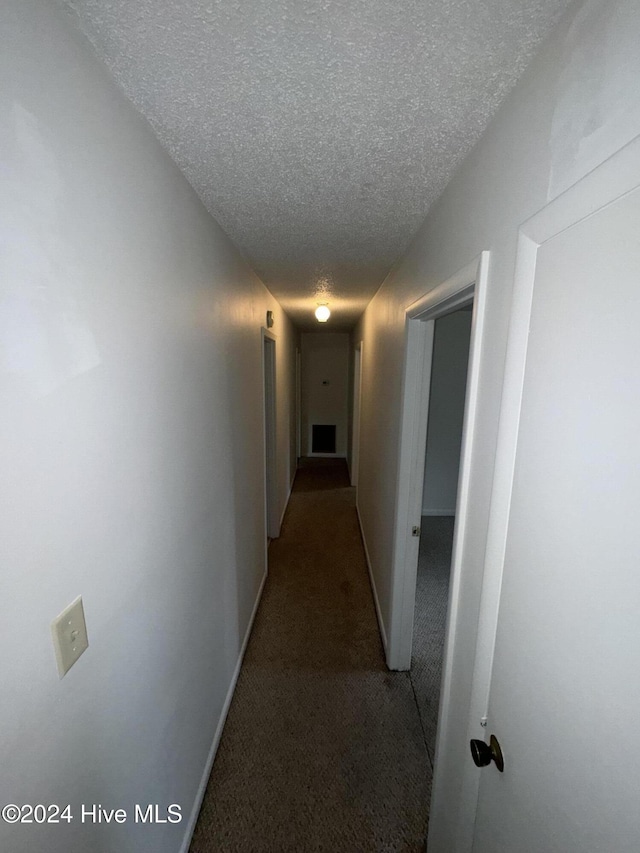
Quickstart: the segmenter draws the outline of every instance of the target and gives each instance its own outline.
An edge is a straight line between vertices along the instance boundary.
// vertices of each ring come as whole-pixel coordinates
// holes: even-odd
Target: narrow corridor
[[[351,488],[343,460],[305,460],[298,472],[280,538],[270,544],[269,575],[190,849],[191,853],[343,851],[350,853],[421,853],[426,835],[430,788],[429,761],[409,675],[386,670],[355,509],[355,490]]]

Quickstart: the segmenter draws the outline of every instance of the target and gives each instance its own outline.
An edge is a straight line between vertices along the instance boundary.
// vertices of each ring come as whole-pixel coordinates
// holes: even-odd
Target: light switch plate
[[[82,597],[78,596],[51,624],[51,628],[59,675],[61,679],[79,658],[88,646],[88,640],[83,608]]]

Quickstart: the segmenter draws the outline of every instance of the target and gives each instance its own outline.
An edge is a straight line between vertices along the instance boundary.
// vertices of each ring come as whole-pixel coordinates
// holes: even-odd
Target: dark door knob
[[[487,766],[493,761],[500,772],[504,771],[504,760],[500,745],[496,737],[492,734],[490,738],[490,743],[486,744],[484,741],[475,739],[470,741],[470,747],[473,760],[477,767],[483,767]]]

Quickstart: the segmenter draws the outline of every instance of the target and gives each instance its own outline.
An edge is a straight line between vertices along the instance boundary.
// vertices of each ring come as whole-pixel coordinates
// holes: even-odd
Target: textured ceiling
[[[77,12],[80,24],[124,91],[143,113],[209,209],[299,326],[314,325],[311,311],[317,301],[328,301],[334,313],[326,330],[346,328],[355,321],[416,232],[427,211],[517,79],[541,40],[569,3],[565,0],[200,0],[68,0],[63,4]]]

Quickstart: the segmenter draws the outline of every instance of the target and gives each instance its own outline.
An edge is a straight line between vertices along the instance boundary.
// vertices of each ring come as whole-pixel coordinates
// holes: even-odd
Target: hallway
[[[542,0],[325,2],[205,0],[5,0],[0,5],[1,290],[0,295],[2,665],[0,813],[0,851],[19,853],[422,852],[428,820],[429,853],[638,853],[640,772],[632,752],[640,703],[640,527],[639,393],[640,3],[636,0]],[[443,559],[415,585],[430,602],[412,619],[417,530],[425,513],[454,513],[450,502],[420,503],[422,435],[433,428],[432,379],[437,324],[472,303],[456,540],[447,599],[448,552],[430,536],[421,549]],[[299,457],[314,454],[314,437],[352,467],[360,514],[342,462],[302,467],[289,503]],[[507,756],[504,770],[474,765],[468,740],[488,741],[493,733]],[[266,443],[277,463],[269,484],[270,521],[285,519],[281,539],[265,522]],[[55,825],[24,817],[51,807],[65,814]],[[440,658],[444,610],[435,601],[449,602],[445,661]],[[440,713],[437,763],[431,772],[436,714]],[[593,738],[596,719],[608,736]]]
[[[386,670],[355,509],[355,490],[349,486],[346,465],[342,460],[302,460],[279,539],[270,544],[268,578],[193,839],[190,853],[224,853],[228,851],[327,851],[420,853],[424,847],[430,791],[429,763],[409,675]]]

